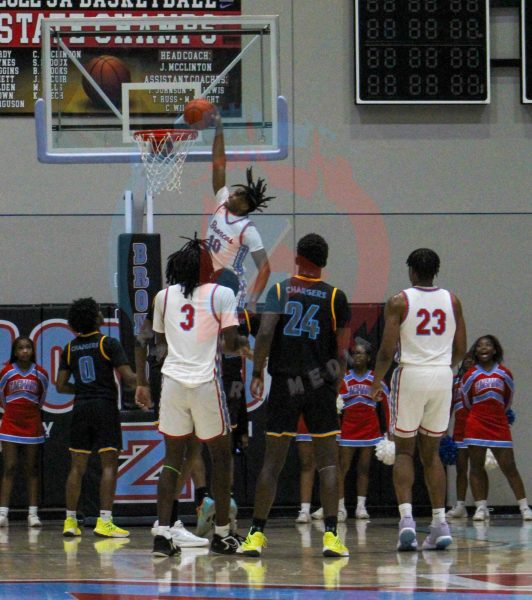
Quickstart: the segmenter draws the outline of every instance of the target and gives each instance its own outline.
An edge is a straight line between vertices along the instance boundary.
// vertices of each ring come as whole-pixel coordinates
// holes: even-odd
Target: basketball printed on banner
[[[129,69],[123,61],[117,57],[110,55],[103,55],[93,58],[84,66],[89,74],[103,91],[116,106],[121,106],[122,90],[122,84],[131,82],[131,74]],[[82,86],[84,91],[95,106],[107,106],[101,97],[98,92],[87,78],[83,76],[82,81]]]
[[[213,104],[207,100],[202,98],[197,98],[187,103],[184,108],[184,119],[187,124],[196,129],[200,130],[206,128],[211,122],[212,115],[215,111],[215,108]]]

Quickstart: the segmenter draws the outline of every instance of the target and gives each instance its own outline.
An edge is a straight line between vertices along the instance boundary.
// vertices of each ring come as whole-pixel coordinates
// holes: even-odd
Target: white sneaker
[[[315,511],[311,513],[311,518],[315,520],[323,520],[324,516],[323,512],[323,508],[320,508]]]
[[[532,510],[529,508],[531,507],[526,507],[525,509],[521,510],[522,517],[524,521],[532,521]]]
[[[204,547],[209,545],[209,540],[195,535],[187,530],[181,520],[177,520],[169,530],[173,540],[179,547],[184,548]],[[159,523],[157,519],[154,524],[151,531],[153,535],[157,535]]]
[[[300,510],[297,517],[295,521],[297,523],[309,523],[311,522],[311,518],[310,514],[306,511],[302,510]]]
[[[450,518],[467,518],[468,516],[467,508],[463,505],[458,505],[454,507],[447,511],[446,516]]]
[[[487,508],[481,506],[476,508],[476,510],[472,518],[473,521],[483,521],[489,519],[489,512]]]
[[[348,517],[347,510],[345,509],[338,509],[337,517],[338,521],[338,523],[344,523],[346,522]]]
[[[363,507],[357,507],[355,514],[355,518],[360,520],[365,519],[369,519],[370,517],[365,506]]]
[[[29,527],[42,527],[42,523],[37,514],[29,514],[27,518],[28,526]]]
[[[4,515],[3,515],[1,516],[0,517],[0,527],[7,527],[9,524],[8,517]]]

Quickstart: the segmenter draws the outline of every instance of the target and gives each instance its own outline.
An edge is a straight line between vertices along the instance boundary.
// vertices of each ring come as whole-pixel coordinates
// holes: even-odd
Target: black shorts
[[[316,389],[308,379],[303,378],[280,376],[273,376],[267,402],[267,410],[266,433],[276,435],[296,435],[299,416],[302,414],[310,434],[314,436],[322,436],[339,432],[339,422],[336,405],[336,386],[331,383],[325,383]]]
[[[110,449],[120,451],[122,447],[122,439],[120,419],[120,414],[118,408],[113,400],[103,398],[90,400],[75,401],[70,429],[70,450],[74,451],[89,452],[96,450],[100,451]]]

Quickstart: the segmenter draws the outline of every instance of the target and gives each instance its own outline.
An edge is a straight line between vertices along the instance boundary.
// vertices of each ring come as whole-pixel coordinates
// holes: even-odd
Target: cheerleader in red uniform
[[[372,398],[370,391],[373,381],[373,371],[369,369],[370,359],[370,348],[363,344],[356,344],[352,355],[353,367],[345,375],[340,392],[343,403],[341,434],[339,439],[340,453],[339,504],[338,520],[340,521],[340,513],[346,511],[344,501],[344,481],[352,460],[355,450],[359,450],[357,466],[357,505],[355,515],[356,519],[368,519],[369,515],[366,508],[366,500],[369,481],[370,462],[374,448],[383,438],[376,408],[378,403]],[[387,404],[387,386],[382,382],[383,395],[383,405]]]
[[[29,507],[28,524],[31,528],[41,526],[37,511],[39,480],[39,459],[40,447],[45,439],[41,416],[41,407],[44,401],[49,381],[47,372],[35,362],[35,348],[31,338],[20,336],[13,343],[10,359],[0,373],[0,397],[4,410],[4,414],[0,428],[0,438],[3,450],[3,472],[0,496],[0,528],[8,525],[8,509],[18,458],[18,447],[23,446],[25,450]]]
[[[447,512],[447,516],[451,518],[466,518],[468,515],[465,502],[466,498],[468,483],[468,475],[469,459],[468,448],[464,441],[465,428],[467,416],[469,412],[467,408],[464,404],[461,385],[463,376],[475,363],[474,357],[472,352],[468,352],[465,356],[456,376],[453,385],[453,400],[451,409],[451,413],[454,417],[454,421],[452,437],[457,446],[456,473],[456,487],[457,501],[455,506]],[[488,482],[485,468],[482,475],[486,480],[485,484],[487,489]]]
[[[483,474],[487,448],[491,449],[516,498],[524,520],[532,520],[532,511],[529,507],[522,479],[516,467],[513,450],[513,444],[506,412],[511,406],[514,387],[512,372],[501,363],[503,359],[503,349],[497,338],[491,334],[479,338],[474,345],[474,357],[476,364],[465,373],[462,382],[464,401],[470,412],[466,421],[464,441],[467,445],[471,464],[470,477],[472,491],[477,508],[473,520],[483,520],[489,517],[487,506],[487,489]]]

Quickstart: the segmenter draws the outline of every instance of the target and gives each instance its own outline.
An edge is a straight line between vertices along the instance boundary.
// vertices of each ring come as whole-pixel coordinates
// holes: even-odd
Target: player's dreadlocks
[[[246,169],[247,185],[241,184],[234,185],[231,187],[242,188],[238,191],[244,194],[249,203],[250,207],[248,214],[254,211],[262,212],[262,207],[264,207],[267,202],[275,198],[274,196],[266,197],[264,196],[267,186],[264,179],[258,178],[256,184],[253,180],[252,167]]]
[[[421,248],[412,252],[405,263],[417,273],[417,275],[424,279],[432,279],[439,273],[440,261],[439,256],[433,250],[426,248]]]
[[[197,233],[194,233],[194,239],[183,237],[189,240],[182,248],[168,257],[166,271],[166,282],[170,285],[181,284],[185,297],[189,298],[197,287],[202,284],[210,281],[214,272],[208,241],[197,238]]]
[[[99,317],[100,309],[98,303],[91,297],[76,299],[70,307],[67,318],[68,324],[75,332],[83,334],[91,333],[97,329],[99,325]]]

